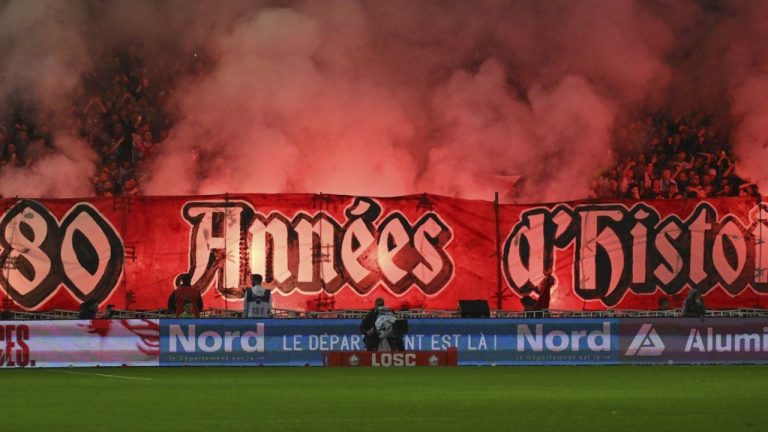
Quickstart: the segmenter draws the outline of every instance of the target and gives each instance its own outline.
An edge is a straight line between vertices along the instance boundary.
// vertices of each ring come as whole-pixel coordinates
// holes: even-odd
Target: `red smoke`
[[[53,0],[46,2],[11,1],[0,13],[4,74],[0,81],[0,98],[22,90],[47,111],[65,119],[81,82],[80,75],[92,69],[95,55],[114,46],[136,45],[151,71],[168,68],[197,50],[213,58],[210,72],[181,79],[167,108],[179,113],[168,139],[161,143],[143,192],[149,194],[244,192],[318,192],[371,195],[391,195],[424,192],[488,199],[499,189],[508,200],[543,201],[585,198],[591,179],[614,163],[614,156],[627,145],[611,138],[619,120],[667,107],[683,110],[706,109],[733,126],[739,172],[768,187],[762,164],[768,139],[768,114],[763,95],[768,96],[765,2],[718,2],[693,1],[647,2],[624,0],[574,1],[286,1],[261,5],[250,1],[102,2],[95,8]],[[0,191],[3,195],[66,196],[90,194],[88,180],[95,170],[95,155],[84,145],[63,138],[30,168],[0,172]],[[60,121],[58,135],[67,136],[67,121]]]

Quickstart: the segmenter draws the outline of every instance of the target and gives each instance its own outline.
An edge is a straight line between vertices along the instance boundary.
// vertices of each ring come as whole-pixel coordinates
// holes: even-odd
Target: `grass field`
[[[39,431],[117,432],[122,431],[313,431],[535,431],[763,431],[768,429],[768,368],[759,366],[608,366],[599,367],[485,367],[394,369],[252,368],[120,368],[0,370],[0,432]]]

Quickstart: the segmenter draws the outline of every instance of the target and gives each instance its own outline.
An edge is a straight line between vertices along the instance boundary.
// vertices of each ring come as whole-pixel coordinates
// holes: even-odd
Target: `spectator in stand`
[[[721,182],[720,192],[719,190],[715,195],[715,196],[720,197],[732,196],[733,195],[731,186],[730,185],[728,180],[724,178]]]
[[[666,197],[662,189],[661,184],[661,179],[654,178],[651,183],[649,190],[648,189],[642,198],[649,199],[662,199]]]
[[[670,302],[668,297],[660,297],[657,304],[658,305],[657,310],[660,311],[668,311],[670,308]]]
[[[706,309],[704,305],[703,299],[700,292],[695,289],[691,289],[684,303],[683,310],[683,317],[704,317],[706,313]]]
[[[104,319],[111,319],[115,317],[116,313],[114,309],[114,305],[110,304],[111,305],[107,305],[106,310],[102,313],[101,318]]]
[[[18,152],[15,143],[8,143],[6,149],[5,153],[3,157],[2,164],[11,167],[19,167],[24,165],[22,158]]]
[[[138,185],[135,179],[131,177],[126,180],[123,185],[122,190],[122,195],[131,196],[135,196],[139,194],[139,190]]]
[[[169,306],[175,313],[177,315],[181,314],[184,309],[184,304],[187,302],[192,302],[194,307],[194,314],[199,317],[200,313],[203,309],[203,301],[199,291],[190,285],[190,275],[185,274],[178,277],[178,281],[179,285],[172,293],[168,300]]]
[[[132,134],[133,146],[134,146],[133,157],[133,161],[135,162],[140,159],[147,159],[151,156],[153,149],[152,136],[150,131],[145,131],[140,135],[136,133]]]
[[[644,170],[643,175],[642,184],[643,188],[647,190],[653,188],[653,181],[659,179],[655,175],[655,170],[653,162],[647,162]]]
[[[761,197],[760,196],[756,184],[752,183],[748,183],[740,186],[739,189],[739,196],[749,196],[757,198]]]
[[[101,196],[110,197],[115,195],[115,190],[114,183],[110,180],[109,180],[105,182],[104,181]]]
[[[135,173],[134,171],[134,167],[130,159],[125,159],[118,170],[118,184],[123,185],[128,179],[133,178]]]
[[[758,196],[757,187],[738,188],[745,182],[735,175],[735,166],[728,154],[729,142],[718,142],[720,135],[706,117],[696,112],[688,116],[679,115],[673,116],[659,114],[642,122],[632,122],[629,128],[618,130],[616,138],[632,143],[634,148],[649,148],[648,153],[622,157],[621,161],[613,170],[605,172],[594,182],[591,197],[606,199],[637,196],[632,185],[637,185],[641,197],[649,199],[686,197],[698,199],[715,196],[720,197],[735,196],[738,190],[740,195]]]
[[[24,155],[27,149],[30,139],[27,125],[20,123],[16,125],[17,129],[16,148],[20,155]]]
[[[679,193],[678,186],[677,184],[673,183],[670,186],[666,196],[667,199],[680,199],[684,197]]]
[[[94,299],[90,299],[81,303],[78,316],[78,319],[96,319],[97,314],[98,310],[98,304]]]
[[[194,303],[188,300],[183,303],[183,308],[182,312],[177,316],[180,318],[195,318],[199,316],[199,315],[200,314],[195,311]]]
[[[669,186],[675,182],[676,181],[672,180],[671,170],[667,168],[662,171],[662,177],[661,175],[660,185],[662,189],[663,192],[668,192],[669,188]]]
[[[702,187],[700,183],[700,179],[698,175],[694,174],[694,175],[690,180],[689,184],[686,188],[685,198],[704,198],[707,196],[705,191],[703,187]]]

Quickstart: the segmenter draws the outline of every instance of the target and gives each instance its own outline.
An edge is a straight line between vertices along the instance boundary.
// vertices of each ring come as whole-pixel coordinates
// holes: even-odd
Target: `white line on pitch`
[[[95,376],[105,377],[112,378],[129,379],[136,380],[152,380],[152,378],[142,377],[133,377],[127,376],[113,375],[96,373],[78,372],[53,369],[49,369],[48,372],[54,372],[70,374],[78,375]]]

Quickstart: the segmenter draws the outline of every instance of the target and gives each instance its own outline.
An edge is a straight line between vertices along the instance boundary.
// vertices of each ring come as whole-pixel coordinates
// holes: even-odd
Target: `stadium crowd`
[[[640,121],[632,122],[617,133],[617,139],[622,140],[628,147],[646,150],[633,156],[624,156],[616,167],[603,173],[593,181],[591,198],[606,199],[616,198],[639,199],[669,199],[732,196],[759,196],[757,185],[738,177],[730,152],[731,148],[727,133],[718,130],[709,119],[699,112],[685,116],[660,113]]]
[[[35,158],[45,154],[54,147],[52,132],[54,125],[87,142],[98,156],[97,171],[92,179],[94,196],[139,195],[145,172],[143,168],[161,146],[173,124],[175,110],[168,102],[179,78],[199,76],[205,68],[205,60],[194,54],[188,64],[180,64],[158,71],[145,68],[135,46],[123,50],[106,53],[95,61],[95,68],[82,77],[82,85],[78,89],[68,116],[55,116],[40,112],[22,98],[17,98],[6,107],[5,121],[0,123],[0,170],[10,166],[20,167],[32,165]]]
[[[176,83],[182,77],[196,77],[204,73],[210,64],[203,56],[191,55],[188,64],[178,64],[156,72],[144,67],[137,48],[130,47],[124,50],[106,53],[95,62],[96,68],[84,75],[69,116],[63,119],[37,112],[22,99],[12,103],[5,122],[0,122],[0,170],[10,166],[28,166],[38,157],[54,146],[51,130],[63,124],[73,135],[87,142],[98,155],[99,161],[93,180],[93,194],[97,196],[130,195],[140,194],[145,165],[151,160],[167,137],[175,117],[175,110],[169,102]],[[738,177],[730,151],[728,134],[718,130],[708,118],[699,112],[685,116],[659,113],[642,121],[630,122],[616,133],[615,139],[625,148],[644,149],[633,156],[621,156],[618,165],[593,179],[591,198],[665,199],[749,195],[759,194],[756,186]]]

